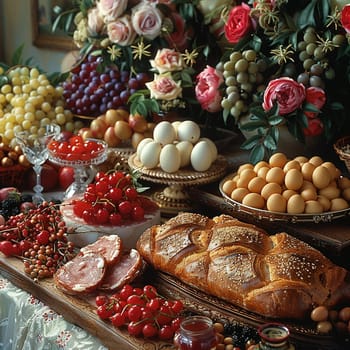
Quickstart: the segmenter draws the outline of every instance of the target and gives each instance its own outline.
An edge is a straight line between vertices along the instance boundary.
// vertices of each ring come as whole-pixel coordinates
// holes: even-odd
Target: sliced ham
[[[141,271],[143,266],[143,259],[139,253],[136,249],[132,249],[128,252],[124,252],[122,256],[120,261],[116,264],[109,267],[107,272],[99,288],[106,291],[113,291],[120,288],[124,285],[134,280],[138,275]]]
[[[117,235],[104,235],[94,242],[80,249],[80,253],[84,255],[90,253],[96,253],[102,255],[106,260],[107,265],[112,265],[116,263],[120,259],[122,255],[122,242],[121,238]]]
[[[54,276],[54,280],[56,287],[68,294],[72,294],[72,295],[89,293],[97,289],[102,282],[106,273],[107,268],[106,259],[99,254],[93,253],[88,253],[84,254],[79,254],[70,261],[58,269]]]

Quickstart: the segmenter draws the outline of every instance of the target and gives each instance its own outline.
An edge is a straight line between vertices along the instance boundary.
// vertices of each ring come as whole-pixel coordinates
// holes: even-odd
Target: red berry
[[[50,235],[50,234],[47,230],[43,230],[38,234],[36,236],[36,240],[37,240],[39,244],[43,245],[47,245],[49,241]]]
[[[123,221],[122,216],[118,213],[111,213],[109,216],[109,221],[111,225],[117,226],[121,225],[122,221]]]
[[[139,206],[135,206],[132,210],[131,214],[131,218],[135,221],[142,221],[144,218],[144,210],[143,208]]]
[[[109,220],[110,215],[108,210],[105,208],[99,208],[96,214],[96,223],[101,224],[101,225],[106,224]]]
[[[132,305],[128,310],[127,314],[130,321],[136,322],[140,320],[142,313],[141,307],[138,305]]]
[[[119,203],[118,208],[120,213],[123,217],[127,216],[131,213],[132,209],[132,206],[130,202],[128,201],[123,201]]]
[[[127,328],[130,335],[136,336],[140,336],[138,335],[142,334],[143,324],[141,323],[135,322],[131,322],[128,324],[128,328]]]
[[[107,319],[111,317],[114,313],[114,310],[113,305],[108,304],[104,304],[99,306],[98,305],[97,312],[98,316],[102,319]]]
[[[128,200],[129,199],[131,201],[135,200],[137,198],[138,194],[136,189],[132,187],[129,187],[125,189],[125,194]]]
[[[163,325],[160,329],[158,333],[159,338],[162,340],[166,340],[170,339],[174,336],[174,332],[171,326],[169,325]]]
[[[104,295],[97,295],[95,298],[95,302],[97,306],[100,306],[107,303],[108,301],[108,297]]]
[[[126,322],[126,318],[125,315],[119,312],[110,317],[110,319],[114,327],[119,327],[123,326]]]
[[[147,298],[152,299],[158,296],[157,291],[155,287],[151,285],[146,285],[145,287],[144,285],[143,292]]]
[[[156,336],[158,332],[158,330],[154,323],[147,323],[143,326],[142,331],[142,332],[145,338],[151,338]]]
[[[123,286],[119,293],[120,298],[123,300],[127,300],[129,296],[131,296],[133,292],[133,287],[131,285],[127,284]]]

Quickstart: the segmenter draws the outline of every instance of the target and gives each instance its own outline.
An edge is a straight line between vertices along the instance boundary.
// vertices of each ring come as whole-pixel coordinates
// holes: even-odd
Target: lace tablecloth
[[[79,327],[66,321],[62,316],[58,314],[32,295],[20,289],[15,286],[0,274],[0,349],[5,350],[66,350],[64,349],[75,350],[108,350],[98,339]]]

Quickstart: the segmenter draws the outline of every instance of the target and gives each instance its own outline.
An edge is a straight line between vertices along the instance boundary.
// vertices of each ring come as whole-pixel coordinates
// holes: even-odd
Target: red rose
[[[270,81],[264,93],[263,110],[268,111],[272,108],[274,103],[277,102],[279,109],[279,114],[282,115],[288,114],[295,111],[296,109],[300,108],[302,104],[305,99],[305,88],[303,84],[299,83],[292,79],[288,77],[281,78]]]
[[[341,12],[341,16],[340,20],[343,27],[347,33],[350,33],[350,4],[344,6]]]
[[[324,105],[326,101],[326,95],[323,89],[322,88],[314,87],[308,87],[306,90],[306,101],[309,103],[313,104],[317,109],[321,110]],[[318,114],[319,113],[305,111],[305,115],[309,118],[315,118]]]
[[[218,112],[221,108],[221,104],[222,96],[219,89],[220,85],[224,82],[221,72],[212,67],[208,66],[197,76],[197,84],[195,88],[196,97],[202,108],[210,112]]]
[[[317,136],[321,134],[322,134],[324,127],[320,119],[318,118],[308,119],[308,127],[303,129],[304,135],[307,136]]]
[[[243,3],[241,5],[233,7],[229,14],[227,21],[225,25],[225,35],[227,40],[231,43],[236,43],[253,29],[253,24],[252,20],[250,16],[250,12],[251,8],[247,4]]]

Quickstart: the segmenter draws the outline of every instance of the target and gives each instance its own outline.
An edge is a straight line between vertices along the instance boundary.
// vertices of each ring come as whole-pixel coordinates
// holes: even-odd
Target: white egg
[[[161,145],[170,144],[174,142],[176,138],[176,133],[175,129],[171,123],[167,121],[162,121],[156,125],[153,131],[153,137],[154,141],[159,142]]]
[[[211,147],[208,142],[204,141],[200,141],[194,145],[193,149],[191,153],[191,164],[193,168],[197,171],[205,171],[209,169],[212,163],[212,152]]]
[[[183,167],[190,165],[191,159],[191,153],[193,149],[193,145],[191,142],[187,141],[181,141],[177,143],[176,146],[180,153],[181,162],[180,163],[180,168]]]
[[[142,150],[140,156],[140,160],[144,167],[148,168],[149,169],[156,168],[159,163],[160,154],[161,150],[161,144],[158,142],[152,141],[148,143],[142,148]]]
[[[212,152],[212,161],[215,161],[216,160],[218,156],[218,152],[216,144],[210,139],[205,137],[201,138],[200,137],[199,141],[204,141],[208,142],[211,148]]]
[[[145,138],[141,140],[137,146],[136,151],[136,152],[138,159],[140,159],[140,155],[143,148],[146,144],[153,141],[153,138],[149,137],[147,138]]]
[[[198,124],[190,120],[186,120],[186,121],[181,122],[177,129],[177,134],[179,142],[180,141],[188,141],[194,144],[199,140],[200,136],[200,128]]]
[[[178,138],[178,127],[181,123],[181,121],[176,121],[172,122],[172,124],[174,128],[176,133],[176,139],[175,137],[176,141]]]
[[[166,144],[161,150],[159,160],[160,166],[163,171],[170,173],[176,172],[180,167],[181,160],[180,153],[176,146],[173,144]]]

